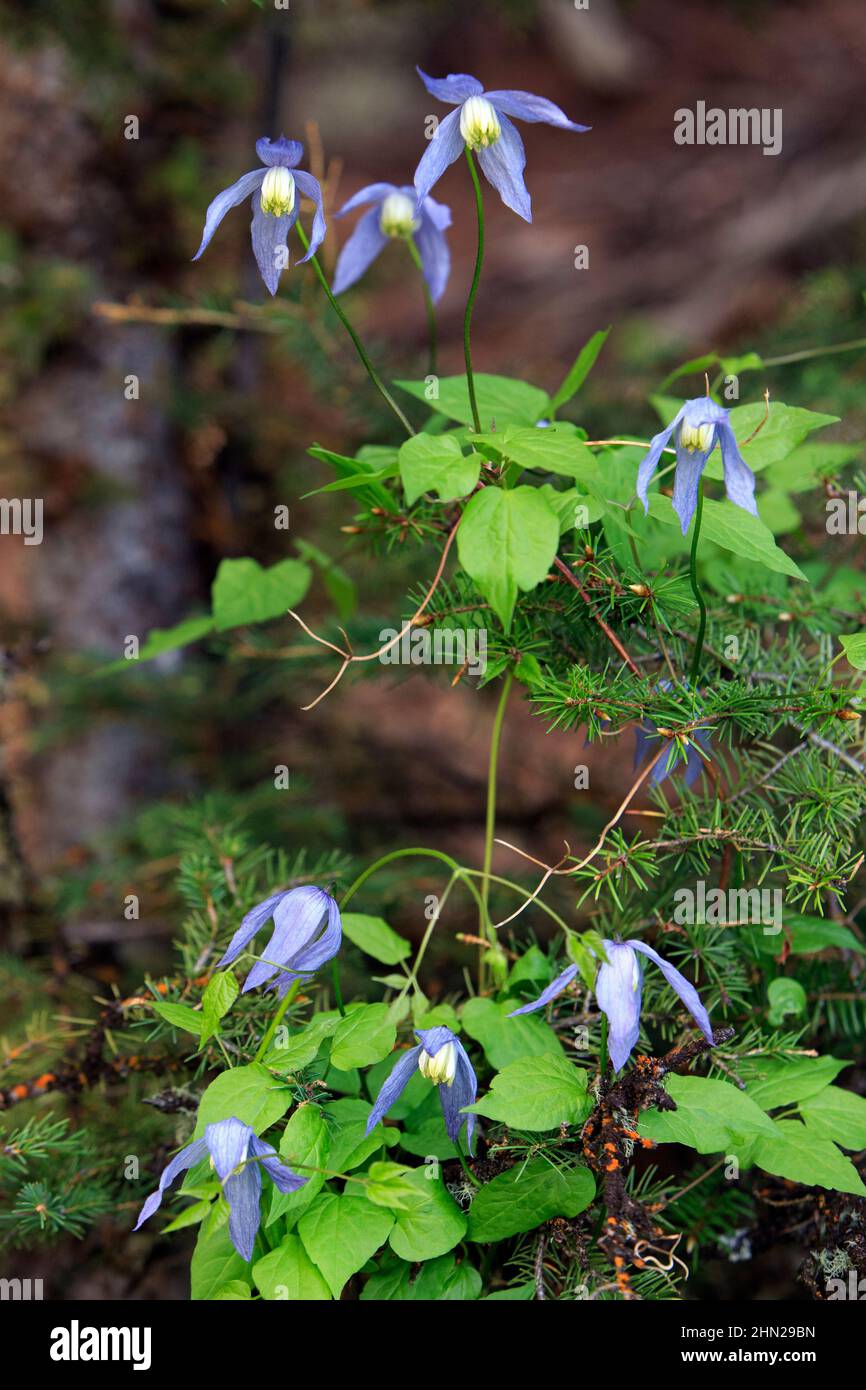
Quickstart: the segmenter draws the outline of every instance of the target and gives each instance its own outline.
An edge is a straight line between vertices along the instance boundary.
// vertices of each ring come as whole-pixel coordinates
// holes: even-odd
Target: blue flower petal
[[[680,519],[682,534],[686,535],[696,508],[699,483],[708,457],[715,443],[715,432],[709,449],[704,452],[697,451],[691,452],[678,443],[672,504]]]
[[[283,895],[274,912],[275,930],[262,952],[263,959],[255,963],[244,982],[243,993],[262,984],[276,974],[280,966],[294,965],[295,958],[312,944],[324,916],[328,913],[330,923],[333,899],[321,889],[311,885],[296,888]]]
[[[513,90],[485,91],[485,96],[499,111],[527,122],[542,122],[553,126],[578,132],[589,131],[591,127],[572,122],[559,107],[549,100],[524,91]]]
[[[483,85],[475,77],[465,74],[450,74],[443,79],[432,78],[416,66],[416,70],[429,93],[441,101],[453,104],[463,103],[469,97],[483,94]]]
[[[259,1164],[251,1161],[223,1183],[223,1191],[229,1206],[229,1235],[238,1254],[247,1262],[251,1260],[261,1217],[260,1211],[261,1175]]]
[[[608,961],[600,964],[595,987],[596,997],[599,1007],[608,1019],[608,1051],[615,1070],[619,1071],[624,1067],[639,1036],[642,981],[636,957],[632,948],[633,943],[628,944],[605,941],[604,945]]]
[[[477,1096],[477,1079],[467,1053],[457,1038],[452,1033],[450,1039],[454,1044],[456,1055],[456,1073],[453,1085],[440,1084],[438,1088],[447,1133],[453,1144],[458,1145],[462,1126],[466,1123],[466,1147],[471,1156],[473,1151],[476,1116],[460,1114],[465,1106],[474,1104]]]
[[[300,142],[289,140],[282,134],[277,141],[272,141],[268,138],[261,138],[256,143],[256,152],[263,165],[270,167],[277,166],[292,168],[297,165],[303,155],[303,146]]]
[[[637,476],[636,491],[639,498],[644,504],[645,514],[648,510],[648,501],[647,492],[648,486],[658,466],[664,449],[667,445],[672,433],[682,418],[685,407],[683,407],[668,426],[653,437],[648,450],[640,465]]]
[[[254,197],[252,204],[253,216],[251,226],[252,247],[261,276],[267,288],[272,295],[276,294],[281,273],[289,264],[289,255],[287,245],[287,234],[297,219],[298,211],[297,203],[290,215],[276,216],[264,212],[259,197]]]
[[[481,167],[488,180],[499,193],[503,202],[527,222],[532,220],[530,196],[524,182],[525,153],[522,140],[516,128],[505,114],[500,116],[501,130],[500,138],[492,145],[478,150],[477,155]]]
[[[300,259],[299,264],[303,264],[313,256],[325,238],[326,224],[324,216],[322,190],[317,180],[310,174],[301,170],[295,170],[293,176],[297,187],[304,196],[314,203],[314,217],[311,232],[309,238],[309,249]]]
[[[429,142],[428,146],[417,167],[414,177],[414,184],[419,204],[425,199],[446,169],[460,157],[464,147],[459,125],[460,119],[460,111],[453,111],[441,121]]]
[[[565,991],[577,975],[578,971],[578,965],[571,964],[544,989],[537,999],[511,1012],[508,1016],[511,1017],[531,1013],[544,1007],[553,999]]]
[[[380,204],[387,197],[398,190],[395,185],[388,183],[374,183],[364,187],[349,198],[335,215],[338,219],[359,207],[372,203]],[[410,196],[414,194],[414,190],[400,190],[409,192]]]
[[[219,964],[219,968],[232,962],[250,942],[264,924],[272,915],[277,905],[286,894],[282,891],[272,895],[251,909],[244,917]]]
[[[434,219],[430,209],[432,204],[438,212],[445,212],[448,219],[445,226],[450,222],[450,210],[443,205],[435,204],[433,199],[428,197],[422,202],[420,225],[413,236],[419,253],[424,277],[434,303],[438,302],[445,290],[450,272],[450,254],[446,238],[440,222]]]
[[[250,1153],[260,1161],[260,1165],[268,1174],[280,1192],[289,1193],[297,1190],[308,1181],[308,1177],[296,1174],[280,1160],[272,1146],[261,1139],[254,1137],[250,1142]]]
[[[210,242],[217,228],[229,210],[240,203],[260,187],[265,175],[265,170],[261,168],[244,175],[233,184],[218,194],[208,206],[201,244],[192,260],[198,260]]]
[[[650,958],[661,970],[669,985],[673,988],[687,1008],[710,1044],[714,1042],[713,1034],[708,1013],[701,1001],[696,988],[671,964],[662,957],[651,947],[640,941],[633,941],[628,944],[635,950]]]
[[[341,250],[337,261],[332,288],[334,295],[341,294],[360,278],[386,246],[388,238],[380,229],[380,208],[376,205],[362,216]]]
[[[389,1075],[383,1083],[367,1121],[365,1132],[368,1136],[372,1130],[381,1120],[391,1106],[400,1096],[417,1068],[419,1056],[422,1050],[422,1044],[415,1047],[402,1054]]]
[[[742,457],[730,424],[726,420],[716,427],[722,456],[727,497],[736,505],[757,516],[757,510],[755,499],[755,476]]]
[[[158,1189],[148,1196],[141,1210],[134,1230],[138,1230],[140,1226],[154,1214],[161,1204],[162,1198],[166,1190],[180,1173],[192,1167],[204,1157],[207,1151],[205,1138],[200,1138],[181,1149],[170,1161],[164,1170],[159,1180]]]

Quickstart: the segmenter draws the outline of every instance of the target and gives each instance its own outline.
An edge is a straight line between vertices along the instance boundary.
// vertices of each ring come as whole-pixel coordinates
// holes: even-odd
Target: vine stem
[[[490,880],[496,817],[498,760],[506,705],[513,681],[513,673],[509,669],[504,678],[491,732],[488,767],[486,816],[483,863],[480,889],[484,915],[482,925],[482,932],[488,941],[493,942],[497,939],[490,920],[489,905]],[[482,955],[481,966],[485,962]]]
[[[700,618],[692,662],[690,676],[692,687],[696,689],[707,622],[707,610],[697,576],[697,556],[702,517],[703,499],[703,479],[698,482],[697,499],[691,548],[689,574],[691,587],[700,611]]]
[[[374,386],[410,437],[415,434],[414,428],[381,379],[370,359],[359,336],[332,292],[317,257],[313,254],[310,258],[310,263],[331,306],[343,325],[352,341],[358,355]],[[299,220],[295,227],[305,251],[309,251],[309,241]]]
[[[420,274],[426,312],[428,329],[428,373],[435,376],[437,369],[438,337],[436,310],[425,275],[417,245],[413,237],[409,235],[406,239],[407,248],[413,262]]]
[[[289,988],[272,1019],[255,1054],[254,1061],[259,1062],[266,1053],[276,1031],[297,993],[300,986],[300,980],[295,980]]]
[[[474,272],[464,316],[464,351],[468,394],[475,432],[481,433],[481,425],[476,396],[471,354],[471,322],[483,264],[485,241],[485,226],[482,191],[472,151],[466,145],[465,153],[474,189],[478,231],[477,248]]]

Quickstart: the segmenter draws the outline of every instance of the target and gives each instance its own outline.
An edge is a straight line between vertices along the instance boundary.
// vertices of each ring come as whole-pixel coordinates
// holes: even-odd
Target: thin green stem
[[[481,1187],[479,1179],[474,1175],[470,1169],[460,1146],[460,1141],[458,1138],[457,1149],[457,1154],[462,1168],[466,1176],[475,1187]]]
[[[484,911],[483,934],[492,942],[497,939],[491,929],[489,910],[490,875],[492,860],[496,815],[498,761],[504,717],[508,698],[513,680],[513,675],[510,669],[505,675],[492,727],[488,766],[486,818],[481,889],[481,897]]]
[[[381,379],[373,365],[360,338],[333,294],[316,256],[310,257],[310,263],[331,306],[349,335],[359,357],[375,387],[410,437],[416,433],[410,422]],[[299,238],[305,250],[309,250],[309,242],[299,220],[295,225]]]
[[[478,235],[474,273],[464,315],[464,351],[468,393],[474,428],[477,434],[482,431],[476,396],[471,354],[471,322],[483,264],[485,240],[485,227],[482,191],[472,152],[467,145],[465,152],[474,189],[477,219]]]
[[[297,993],[300,986],[300,980],[295,980],[289,988],[264,1035],[254,1058],[254,1062],[259,1062],[266,1053],[276,1031]]]
[[[420,275],[426,311],[428,330],[428,371],[430,375],[435,375],[437,371],[438,334],[436,310],[425,275],[417,245],[413,236],[408,236],[405,241],[410,255]]]
[[[602,1081],[605,1080],[608,1067],[608,1020],[606,1015],[602,1014],[601,1018],[600,1033],[599,1057],[600,1075]]]
[[[336,955],[332,959],[332,983],[334,994],[336,1004],[341,1017],[345,1017],[346,1011],[344,1005],[340,981],[340,977],[338,961]]]
[[[707,611],[697,576],[697,557],[703,505],[703,479],[698,482],[697,500],[694,518],[694,525],[690,556],[690,567],[689,571],[691,587],[700,611],[700,617],[697,636],[693,655],[690,678],[693,689],[696,689],[707,622]]]

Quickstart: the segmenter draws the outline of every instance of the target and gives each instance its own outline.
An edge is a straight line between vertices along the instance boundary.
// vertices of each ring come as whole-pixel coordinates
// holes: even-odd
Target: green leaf
[[[461,565],[490,603],[507,632],[510,626],[518,591],[529,592],[544,579],[555,557],[559,540],[559,520],[547,501],[534,487],[522,486],[509,490],[488,486],[471,498],[464,511],[456,534]]]
[[[556,1168],[544,1158],[539,1157],[526,1164],[517,1164],[482,1187],[473,1200],[469,1213],[469,1239],[478,1242],[493,1242],[533,1229],[554,1216],[574,1217],[587,1208],[595,1196],[595,1181],[588,1168],[581,1166],[566,1170]]]
[[[519,1129],[544,1130],[556,1128],[563,1124],[577,1124],[586,1119],[593,1105],[587,1094],[587,1074],[560,1055],[547,1054],[542,1056],[524,1058],[512,1063],[494,1076],[490,1092],[473,1106],[465,1107],[467,1111],[477,1113]]]
[[[218,1026],[221,1019],[231,1007],[239,993],[239,986],[236,976],[231,972],[218,972],[213,975],[206,988],[202,997],[202,1023],[201,1040],[202,1044],[214,1033],[218,1031]]]
[[[785,1058],[755,1058],[751,1080],[745,1074],[746,1092],[762,1109],[767,1110],[808,1099],[829,1085],[848,1062],[831,1056],[813,1057],[804,1056]]]
[[[414,1170],[409,1180],[419,1197],[418,1205],[397,1212],[395,1223],[389,1237],[390,1246],[399,1257],[412,1262],[430,1259],[448,1252],[465,1236],[468,1221],[446,1190],[440,1176],[435,1178],[432,1166]]]
[[[603,346],[611,330],[610,325],[607,329],[597,331],[582,348],[550,403],[551,414],[556,414],[560,408],[576,394],[594,365]]]
[[[344,624],[355,610],[357,599],[356,585],[347,572],[323,551],[305,539],[298,539],[295,543],[295,547],[302,560],[310,562],[320,573],[324,586],[333,604],[338,617]]]
[[[392,1301],[472,1301],[479,1297],[482,1285],[480,1273],[467,1262],[458,1264],[453,1254],[447,1254],[422,1263],[416,1277],[412,1279],[412,1267],[404,1261],[392,1257],[382,1259],[380,1271],[369,1278],[361,1294],[361,1301],[387,1300]]]
[[[233,1279],[223,1285],[213,1293],[212,1299],[216,1301],[234,1301],[249,1300],[251,1296],[251,1289],[249,1284],[239,1279]]]
[[[394,931],[382,918],[359,913],[344,913],[342,917],[343,933],[360,949],[378,961],[390,965],[397,964],[411,954],[411,945]]]
[[[167,1225],[162,1228],[162,1234],[168,1234],[198,1224],[209,1216],[212,1210],[212,1198],[208,1197],[192,1203]]]
[[[299,1220],[298,1231],[306,1252],[324,1278],[334,1297],[338,1299],[347,1280],[362,1267],[388,1237],[394,1223],[392,1214],[353,1194],[338,1195],[323,1192]]]
[[[750,1140],[757,1135],[773,1136],[773,1123],[752,1097],[727,1082],[697,1076],[673,1074],[666,1079],[665,1088],[678,1107],[675,1111],[651,1110],[641,1117],[639,1127],[641,1135],[660,1143],[677,1142],[688,1146],[703,1154],[729,1151],[733,1146]]]
[[[253,1280],[265,1300],[312,1301],[331,1301],[331,1292],[327,1282],[311,1260],[301,1240],[297,1235],[289,1234],[281,1241],[280,1245],[256,1262],[252,1269]]]
[[[785,934],[778,935],[759,933],[754,936],[754,944],[757,950],[767,955],[778,955],[787,941],[790,954],[810,955],[831,948],[852,950],[866,955],[866,948],[848,927],[830,920],[786,913],[785,918]]]
[[[800,493],[814,488],[820,478],[836,476],[843,467],[859,458],[866,446],[863,441],[841,442],[807,442],[797,448],[783,460],[769,465],[764,476],[769,486],[782,489],[787,493]]]
[[[423,1194],[419,1193],[411,1178],[416,1169],[389,1161],[379,1161],[371,1164],[368,1170],[364,1193],[367,1199],[376,1205],[396,1210],[402,1210],[416,1207],[423,1203]]]
[[[213,1299],[216,1292],[228,1283],[236,1279],[244,1280],[248,1272],[248,1265],[236,1251],[229,1237],[227,1211],[219,1222],[205,1224],[200,1231],[190,1266],[191,1291],[190,1296],[193,1301],[207,1301]]]
[[[862,1196],[866,1196],[866,1189],[855,1167],[832,1142],[817,1135],[814,1130],[795,1120],[780,1120],[775,1123],[775,1135],[769,1138],[761,1137],[749,1150],[748,1159],[766,1171],[794,1182]]]
[[[168,1002],[155,1002],[152,1006],[155,1012],[172,1026],[194,1034],[200,1036],[203,1024],[203,1015],[187,1005]]]
[[[267,1053],[265,1060],[268,1066],[289,1073],[299,1070],[310,1064],[318,1054],[324,1040],[334,1034],[341,1017],[337,1009],[313,1015],[297,1032],[275,1041]]]
[[[807,995],[801,984],[791,977],[779,977],[769,983],[767,992],[769,1005],[768,1021],[772,1027],[781,1026],[787,1017],[801,1015],[805,1012],[807,1004]]]
[[[311,570],[299,560],[286,558],[265,570],[252,558],[221,560],[212,589],[213,616],[217,630],[222,631],[244,624],[253,624],[284,616],[289,608],[295,607],[304,597],[311,579]]]
[[[468,1036],[480,1044],[491,1066],[499,1070],[521,1058],[549,1054],[562,1055],[562,1049],[557,1035],[539,1015],[527,1015],[511,1018],[507,1016],[517,1007],[514,1000],[505,1000],[498,1003],[488,998],[477,997],[467,1001],[461,1012],[461,1024]]]
[[[820,1138],[831,1140],[844,1148],[859,1151],[866,1148],[866,1098],[832,1084],[800,1104],[799,1111],[808,1128]]]
[[[200,1137],[209,1123],[232,1117],[253,1128],[256,1134],[261,1134],[287,1111],[293,1101],[291,1091],[283,1085],[260,1063],[252,1063],[222,1073],[205,1089],[200,1101],[194,1138]]]
[[[772,571],[786,574],[805,581],[803,573],[791,558],[776,545],[771,533],[761,520],[727,500],[721,501],[704,498],[701,539],[711,540],[723,548],[750,561],[755,561]],[[652,493],[649,498],[651,516],[667,525],[680,526],[680,520],[669,499],[658,493]]]
[[[543,484],[539,490],[559,519],[560,533],[564,534],[574,528],[584,529],[600,519],[605,513],[605,506],[597,497],[579,492],[575,487],[560,491],[551,484]]]
[[[770,404],[769,417],[752,442],[741,446],[742,457],[753,471],[758,472],[785,458],[806,439],[811,432],[838,422],[838,417],[814,412],[798,407],[791,407],[773,399]],[[734,407],[730,412],[730,423],[737,441],[746,440],[766,417],[765,403],[761,401]],[[716,448],[708,461],[705,470],[706,476],[719,480],[723,479],[723,467],[720,452]]]
[[[477,454],[464,455],[457,438],[453,435],[430,436],[422,433],[409,438],[400,448],[399,464],[407,505],[412,506],[423,493],[434,492],[444,502],[464,497],[474,489],[480,475],[481,459]]]
[[[452,1159],[458,1157],[458,1150],[448,1137],[440,1109],[439,1114],[428,1118],[416,1124],[413,1122],[401,1136],[400,1147],[406,1152],[423,1158],[434,1157],[441,1160]]]
[[[348,1172],[357,1167],[384,1145],[392,1146],[398,1142],[399,1132],[391,1126],[387,1128],[381,1123],[377,1124],[368,1137],[365,1133],[367,1119],[373,1106],[361,1099],[347,1098],[327,1104],[325,1111],[329,1124],[330,1143],[329,1168],[338,1173]]]
[[[509,424],[532,425],[549,412],[550,402],[546,393],[522,381],[495,375],[476,373],[474,379],[479,414],[482,430],[499,429]],[[438,387],[438,394],[431,397],[427,381],[396,381],[395,385],[441,414],[470,427],[473,423],[465,375],[437,379],[433,386]]]
[[[270,1225],[280,1217],[288,1217],[290,1226],[311,1203],[321,1190],[326,1180],[325,1169],[329,1169],[330,1135],[322,1110],[316,1104],[304,1103],[295,1110],[285,1128],[279,1146],[280,1157],[295,1173],[308,1179],[303,1187],[294,1192],[283,1193],[273,1185],[270,1209],[266,1224]]]
[[[340,481],[354,492],[360,502],[370,506],[380,506],[392,513],[395,509],[395,501],[388,489],[379,479],[384,475],[394,476],[397,471],[396,458],[382,462],[371,462],[359,454],[358,458],[349,458],[314,444],[308,451],[311,456],[326,463],[338,473]],[[331,484],[317,491],[335,491],[335,485]]]
[[[844,650],[846,659],[853,668],[861,671],[866,670],[866,631],[861,631],[857,633],[841,635],[839,639]]]
[[[352,1007],[339,1024],[334,1034],[331,1049],[331,1063],[341,1070],[368,1065],[382,1060],[393,1048],[396,1037],[396,1028],[390,1016],[388,1005],[380,1003]]]
[[[198,641],[214,629],[214,621],[211,614],[187,618],[170,629],[152,629],[139,651],[138,661],[144,661]],[[112,664],[112,669],[119,669],[136,664],[132,661],[123,660]]]
[[[495,450],[498,454],[526,469],[563,476],[586,483],[600,483],[601,477],[595,457],[578,436],[573,425],[554,425],[544,428],[521,428],[509,427],[500,432],[472,436],[476,445]]]

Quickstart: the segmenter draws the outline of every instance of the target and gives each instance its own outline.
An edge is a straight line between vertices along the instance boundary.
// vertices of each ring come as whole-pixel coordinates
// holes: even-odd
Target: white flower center
[[[465,145],[472,149],[485,148],[495,143],[501,137],[501,126],[496,110],[489,100],[481,96],[472,96],[465,101],[461,109],[460,120],[460,133]]]
[[[432,1056],[423,1048],[419,1058],[419,1069],[424,1076],[434,1082],[451,1086],[455,1080],[457,1055],[453,1042],[446,1043]]]
[[[421,225],[415,214],[415,207],[410,197],[401,192],[395,192],[388,195],[382,202],[379,223],[383,235],[394,238],[407,238]]]
[[[268,168],[261,186],[261,208],[264,213],[275,216],[289,215],[292,211],[295,203],[295,181],[290,171],[281,165]]]
[[[684,421],[681,426],[680,435],[680,443],[691,453],[698,451],[704,454],[709,449],[713,434],[714,426],[709,423],[698,426],[691,426]]]

